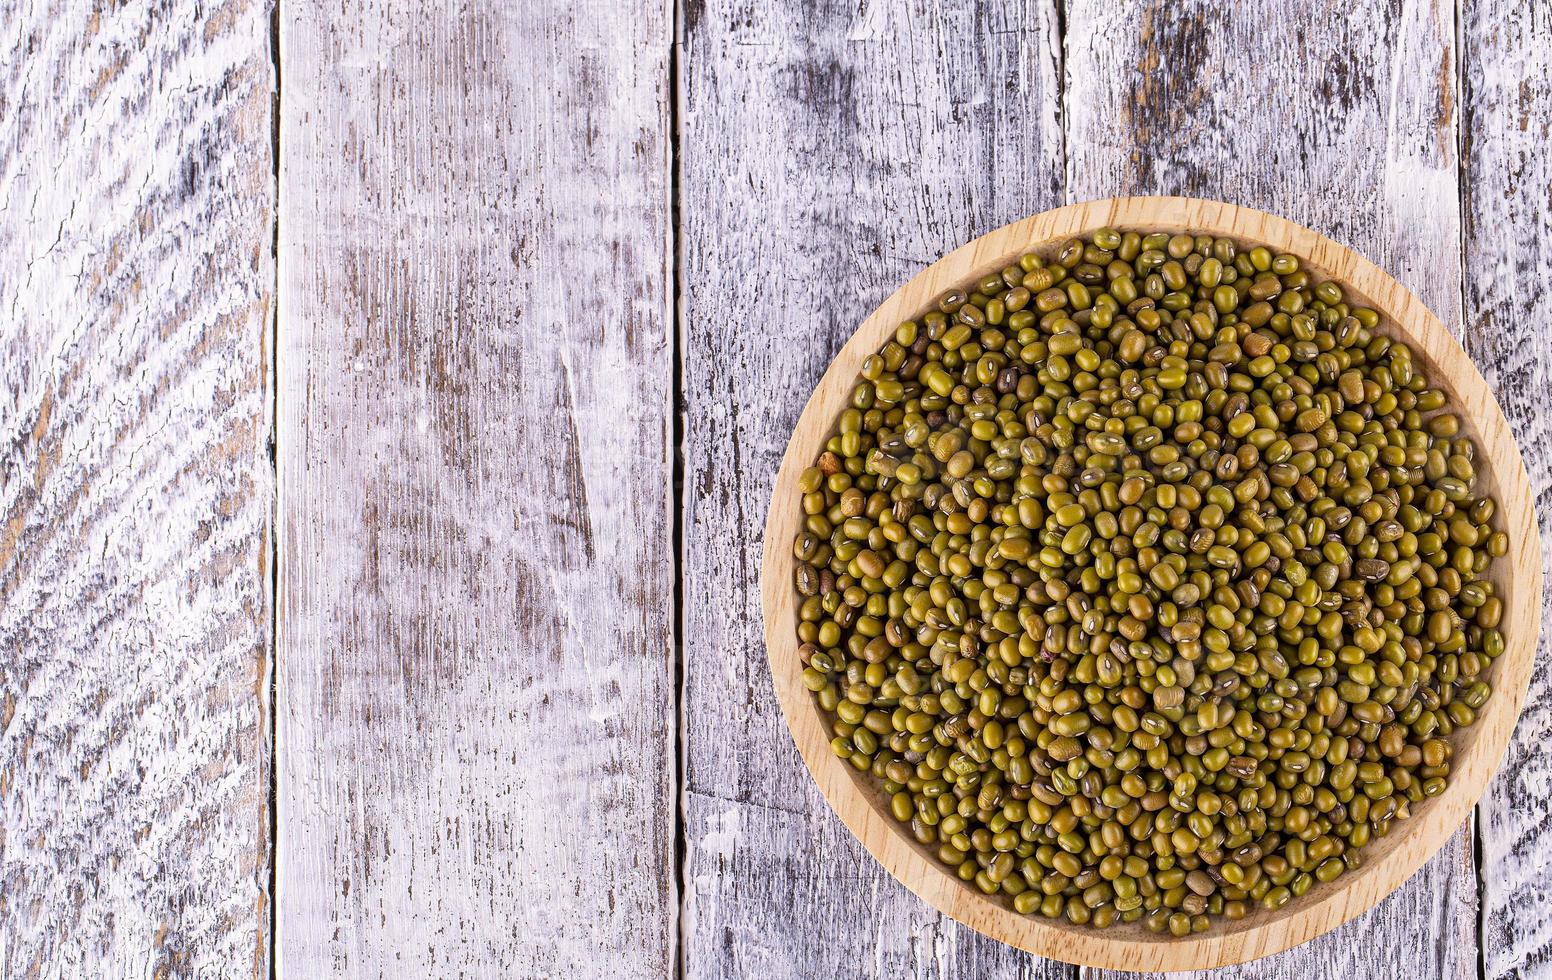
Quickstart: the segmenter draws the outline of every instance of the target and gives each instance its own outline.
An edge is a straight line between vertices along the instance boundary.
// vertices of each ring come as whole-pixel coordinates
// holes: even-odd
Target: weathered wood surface
[[[670,497],[669,16],[664,5],[568,4],[448,5],[369,0],[338,6],[297,1],[281,4],[280,503],[278,966],[294,977],[665,977],[675,960],[673,586]]]
[[[1465,347],[1493,385],[1525,456],[1541,519],[1543,556],[1552,556],[1552,413],[1547,406],[1552,380],[1552,246],[1552,12],[1547,6],[1494,1],[1466,4],[1462,23],[1464,132]],[[1544,599],[1541,651],[1521,721],[1496,780],[1479,806],[1483,976],[1488,980],[1552,975],[1552,819],[1552,603]]]
[[[1198,0],[1180,3],[1118,6],[1098,0],[1079,0],[1067,9],[1069,200],[1119,193],[1179,193],[1250,205],[1288,217],[1354,248],[1380,264],[1423,300],[1458,335],[1461,316],[1461,283],[1454,10],[1447,3],[1361,3],[1336,17],[1315,17],[1295,3],[1257,10]],[[1476,977],[1476,881],[1468,826],[1415,876],[1372,911],[1307,945],[1214,976],[1305,978]]]
[[[914,0],[908,3],[747,4],[694,2],[685,4],[680,149],[684,256],[683,347],[684,449],[683,550],[685,792],[684,973],[689,978],[944,977],[1071,977],[1072,968],[1020,954],[941,916],[884,873],[827,807],[805,770],[777,708],[764,655],[758,586],[760,531],[777,463],[803,403],[832,355],[878,302],[923,266],[974,235],[1058,203],[1061,190],[1058,15],[1051,5],[1035,0],[992,5]]]
[[[57,0],[25,0],[0,9],[0,976],[267,974],[274,912],[279,966],[299,975],[618,975],[759,976],[1073,977],[1076,971],[1015,953],[936,915],[876,867],[813,790],[774,706],[759,633],[756,539],[777,457],[813,381],[862,316],[920,267],[975,234],[1064,201],[1118,193],[1191,192],[1271,209],[1353,245],[1396,274],[1462,335],[1521,438],[1547,535],[1552,526],[1551,340],[1552,16],[1542,4],[1467,2],[1451,5],[1365,0],[1356,11],[1212,4],[1012,3],[680,0],[678,156],[670,149],[669,4],[510,4],[506,10],[357,0],[339,9],[281,0],[283,128],[279,407],[270,401],[273,295],[272,6],[252,0],[93,9]],[[1232,976],[1537,976],[1551,972],[1552,674],[1543,666],[1501,776],[1479,810],[1479,877],[1466,833],[1381,908],[1333,935]],[[672,180],[677,175],[684,490],[671,492]],[[281,841],[270,853],[268,675],[276,610],[282,704],[278,724]],[[675,825],[674,556],[682,575],[682,842]],[[280,605],[270,601],[271,411],[279,413]]]
[[[271,103],[274,85],[266,4],[236,0],[211,9],[187,1],[89,11],[72,2],[0,4],[0,975],[7,977],[268,975],[270,751],[267,712],[271,501],[269,324],[273,309]]]

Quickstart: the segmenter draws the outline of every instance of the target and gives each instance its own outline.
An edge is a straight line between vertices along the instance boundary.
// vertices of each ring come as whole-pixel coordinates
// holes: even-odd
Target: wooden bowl
[[[1174,197],[1137,197],[1094,201],[1052,210],[998,229],[957,249],[910,280],[867,318],[829,366],[797,423],[776,479],[766,526],[762,578],[766,642],[776,693],[797,746],[827,802],[874,857],[907,888],[939,910],[986,935],[1038,955],[1084,965],[1127,970],[1178,970],[1217,967],[1279,952],[1315,937],[1371,908],[1417,870],[1464,821],[1494,772],[1521,709],[1537,644],[1542,580],[1537,531],[1525,468],[1511,431],[1488,386],[1441,321],[1392,278],[1362,256],[1308,229],[1270,214],[1218,202]],[[1477,483],[1500,502],[1494,522],[1511,540],[1509,553],[1494,563],[1491,577],[1505,608],[1501,626],[1507,647],[1488,672],[1495,690],[1473,726],[1455,733],[1455,763],[1447,789],[1365,848],[1366,864],[1272,912],[1259,907],[1240,922],[1217,919],[1209,932],[1180,939],[1156,936],[1135,923],[1102,931],[1015,913],[1004,896],[987,897],[959,880],[892,818],[871,780],[831,753],[827,721],[799,676],[792,541],[800,526],[798,475],[820,455],[867,356],[881,348],[901,321],[921,316],[942,292],[1006,267],[1027,250],[1049,255],[1056,244],[1104,227],[1126,230],[1208,233],[1295,254],[1317,277],[1337,280],[1351,296],[1382,313],[1381,331],[1408,342],[1431,383],[1442,388],[1478,448]]]

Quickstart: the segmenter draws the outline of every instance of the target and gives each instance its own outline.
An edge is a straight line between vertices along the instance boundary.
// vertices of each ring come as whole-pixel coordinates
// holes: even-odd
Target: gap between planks
[[[681,0],[666,0],[669,10],[669,46],[667,62],[667,91],[668,245],[665,257],[669,298],[670,348],[669,411],[670,464],[668,501],[672,549],[672,631],[674,710],[674,863],[672,882],[677,893],[672,904],[676,920],[671,931],[675,945],[671,968],[677,980],[687,977],[689,952],[684,924],[687,883],[688,851],[686,815],[687,774],[686,681],[684,637],[684,537],[685,407],[683,391],[682,306],[684,265],[681,205],[681,142],[682,130],[681,33],[684,17]]]
[[[269,382],[269,466],[273,492],[270,502],[269,539],[266,544],[270,566],[268,579],[270,620],[269,625],[270,651],[263,688],[269,704],[261,706],[261,719],[269,745],[270,757],[268,809],[266,826],[269,836],[268,918],[266,928],[268,956],[267,975],[270,980],[279,980],[278,944],[279,854],[280,831],[279,754],[277,710],[280,644],[279,596],[281,489],[279,468],[280,288],[279,280],[281,132],[281,111],[283,86],[280,25],[282,0],[272,0],[269,22],[270,57],[274,83],[271,99],[271,186],[275,202],[270,231],[270,288],[275,301],[271,306],[266,356],[270,367]]]

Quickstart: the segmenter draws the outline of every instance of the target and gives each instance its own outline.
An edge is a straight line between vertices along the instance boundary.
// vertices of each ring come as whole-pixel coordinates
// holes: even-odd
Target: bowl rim
[[[761,585],[766,649],[778,702],[800,755],[829,805],[874,858],[905,887],[942,913],[992,938],[1040,956],[1101,968],[1154,971],[1213,968],[1273,954],[1310,940],[1373,907],[1419,869],[1460,826],[1484,791],[1502,757],[1524,701],[1539,637],[1542,572],[1536,519],[1523,457],[1489,385],[1441,321],[1396,280],[1358,253],[1288,219],[1250,208],[1206,199],[1161,196],[1105,198],[1056,208],[1013,222],[964,244],[916,274],[867,316],[830,363],[799,416],[775,478],[764,531]],[[1216,921],[1209,932],[1179,939],[1155,936],[1135,924],[1103,931],[1025,915],[959,881],[884,811],[877,791],[831,751],[821,712],[800,680],[791,540],[799,525],[797,478],[820,451],[866,357],[883,345],[899,322],[918,316],[943,291],[1004,267],[1024,251],[1039,250],[1106,226],[1130,230],[1206,233],[1289,252],[1323,278],[1330,278],[1383,314],[1379,332],[1405,339],[1478,447],[1478,483],[1499,500],[1498,522],[1511,544],[1490,575],[1504,604],[1505,651],[1489,668],[1494,693],[1456,748],[1455,766],[1444,794],[1422,803],[1386,837],[1365,845],[1366,864],[1274,912],[1259,909],[1239,922]]]

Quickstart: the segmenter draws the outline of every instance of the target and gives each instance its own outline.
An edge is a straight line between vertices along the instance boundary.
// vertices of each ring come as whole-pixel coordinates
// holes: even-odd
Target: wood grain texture
[[[1552,223],[1552,162],[1546,154],[1552,134],[1552,12],[1544,5],[1486,2],[1465,5],[1462,26],[1464,79],[1465,345],[1491,382],[1525,453],[1541,520],[1541,553],[1552,557],[1552,418],[1547,399],[1552,387],[1552,336],[1544,326],[1552,316]],[[1552,604],[1543,605],[1542,648],[1526,709],[1501,771],[1478,809],[1482,895],[1482,963],[1487,980],[1545,976],[1552,972],[1552,898],[1546,887],[1552,863]]]
[[[278,965],[295,977],[661,977],[671,972],[675,947],[672,581],[669,486],[668,11],[663,5],[567,4],[458,5],[366,0],[336,6],[298,1],[281,7],[280,510]]]
[[[923,266],[980,232],[1052,205],[1061,190],[1058,17],[1051,5],[1033,0],[987,5],[970,2],[760,3],[715,1],[685,3],[681,119],[685,455],[683,496],[685,817],[684,966],[689,978],[946,977],[1069,977],[1069,968],[1025,956],[946,919],[889,878],[830,811],[803,767],[771,694],[760,629],[757,544],[776,465],[802,404],[834,352],[881,299]]]
[[[1351,250],[1281,218],[1232,205],[1173,197],[1143,197],[1095,201],[1057,209],[1009,225],[961,247],[913,278],[870,315],[829,366],[800,418],[779,469],[766,528],[761,578],[767,646],[778,698],[802,755],[825,797],[872,854],[911,890],[958,920],[1033,953],[1115,969],[1180,969],[1240,962],[1287,949],[1360,914],[1394,889],[1450,839],[1482,793],[1510,737],[1530,676],[1541,612],[1541,559],[1528,480],[1511,432],[1486,383],[1442,323],[1395,280]],[[1138,924],[1100,932],[1014,913],[1004,899],[986,897],[939,865],[931,846],[923,846],[887,813],[887,803],[871,780],[857,774],[831,751],[829,723],[802,682],[796,632],[798,597],[792,585],[796,564],[789,545],[800,529],[798,477],[820,455],[866,358],[880,348],[901,320],[917,318],[939,295],[1007,267],[1028,249],[1050,255],[1064,242],[1105,227],[1173,231],[1190,229],[1299,255],[1314,278],[1341,281],[1348,297],[1381,313],[1383,331],[1406,340],[1428,377],[1445,392],[1478,446],[1476,487],[1499,502],[1498,520],[1512,542],[1510,552],[1488,572],[1505,603],[1504,636],[1512,638],[1489,677],[1499,690],[1471,728],[1455,734],[1450,786],[1386,836],[1364,847],[1364,866],[1274,912],[1257,908],[1239,922],[1218,922],[1212,932],[1183,941],[1151,934]]]
[[[269,325],[273,307],[272,73],[267,4],[254,0],[91,9],[81,4],[37,0],[0,5],[0,976],[234,977],[267,975],[269,966],[268,733],[270,462]]]
[[[1364,2],[1327,17],[1296,4],[1245,7],[1200,1],[1119,6],[1097,0],[1073,0],[1067,11],[1068,200],[1124,193],[1192,194],[1258,207],[1300,222],[1360,251],[1413,290],[1455,333],[1460,330],[1461,292],[1454,6],[1440,2]],[[1409,883],[1370,914],[1307,946],[1228,975],[1287,977],[1475,977],[1477,966],[1477,893],[1468,827]],[[1390,951],[1383,960],[1372,955],[1377,945]]]

